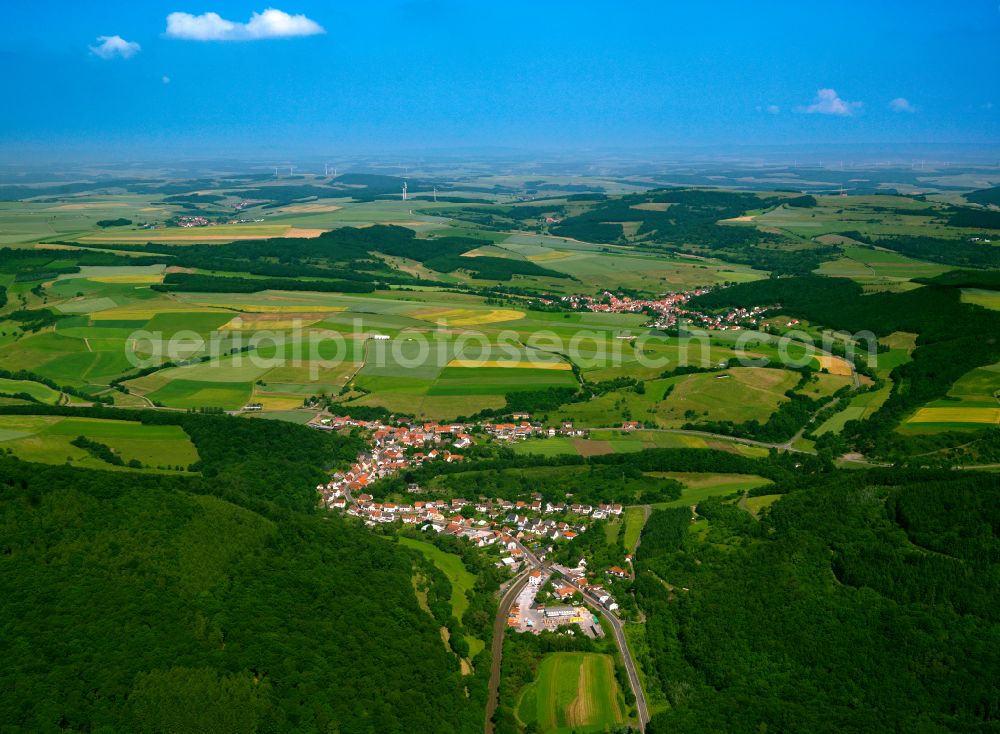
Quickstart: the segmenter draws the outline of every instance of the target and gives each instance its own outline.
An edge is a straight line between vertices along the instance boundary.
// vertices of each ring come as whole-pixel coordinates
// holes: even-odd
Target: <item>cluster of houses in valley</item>
[[[460,450],[473,445],[473,438],[468,435],[464,424],[443,425],[435,423],[426,423],[419,425],[389,426],[379,420],[361,421],[344,416],[323,416],[311,423],[313,427],[323,430],[336,430],[348,427],[358,427],[370,431],[369,450],[360,454],[348,471],[335,473],[329,482],[317,488],[326,506],[333,509],[347,509],[349,502],[372,482],[409,468],[422,466],[425,462],[439,460],[450,463],[464,460],[464,456],[451,450]],[[415,494],[420,488],[411,488]]]
[[[360,454],[349,469],[333,474],[329,481],[315,487],[326,507],[360,519],[368,526],[397,523],[424,531],[462,538],[480,548],[492,548],[497,552],[497,565],[515,571],[527,563],[525,547],[535,548],[532,554],[540,560],[552,553],[557,543],[570,541],[586,530],[588,520],[598,521],[622,516],[624,506],[616,503],[591,504],[575,502],[547,501],[540,493],[532,493],[529,499],[519,500],[482,497],[472,501],[462,498],[419,499],[426,492],[417,484],[408,484],[406,492],[414,498],[408,502],[377,501],[366,489],[375,481],[430,461],[454,462],[463,460],[463,455],[456,452],[473,444],[470,425],[429,423],[391,426],[379,420],[363,421],[344,416],[321,416],[312,425],[317,429],[330,430],[356,427],[369,431],[368,449]],[[576,569],[559,569],[612,611],[618,607],[613,598],[599,585],[590,583],[586,577],[586,561],[582,559]],[[541,428],[523,421],[516,424],[485,424],[483,430],[501,440],[525,437],[536,434]],[[567,583],[554,592],[560,601],[580,592]],[[606,572],[612,578],[630,576],[624,569],[613,567]],[[576,436],[572,423],[564,423],[558,432]],[[538,577],[532,571],[531,584]]]
[[[232,218],[219,222],[211,220],[204,216],[197,215],[191,216],[182,216],[177,219],[177,226],[185,228],[204,227],[214,226],[220,223],[231,224],[240,224],[259,223],[265,220],[262,218]]]
[[[576,567],[571,569],[557,565],[547,568],[538,568],[530,572],[526,589],[519,596],[508,623],[522,631],[532,631],[536,633],[550,627],[568,623],[579,623],[586,630],[584,623],[587,619],[586,608],[581,606],[581,592],[586,594],[613,613],[620,608],[614,597],[605,587],[608,582],[632,577],[630,572],[617,566],[604,570],[602,579],[592,580],[599,574],[588,574],[587,559],[581,558]],[[626,557],[626,563],[631,565],[632,555]],[[576,614],[570,614],[570,610],[575,610]],[[544,591],[545,597],[539,598]]]
[[[776,307],[754,306],[750,308],[739,307],[733,308],[724,314],[717,315],[685,310],[678,312],[684,317],[686,321],[709,330],[740,330],[744,328],[757,328],[763,320],[763,314]]]
[[[586,295],[565,295],[560,298],[563,304],[575,309],[609,313],[654,313],[653,327],[670,329],[682,321],[711,330],[738,330],[746,326],[753,327],[759,323],[761,314],[770,309],[763,307],[735,308],[722,315],[708,314],[684,308],[691,298],[710,292],[711,288],[698,288],[690,291],[666,293],[651,299],[635,298],[606,291],[597,297]]]
[[[357,427],[371,432],[373,441],[376,446],[424,447],[428,444],[446,444],[451,448],[461,450],[475,443],[469,432],[479,430],[498,441],[509,442],[536,437],[548,437],[563,436],[580,437],[588,435],[587,429],[576,428],[571,421],[563,421],[559,427],[547,427],[539,422],[529,422],[529,414],[515,414],[512,419],[518,422],[465,424],[460,423],[448,424],[425,423],[391,427],[380,420],[358,420],[345,416],[318,416],[309,426],[321,430],[338,430]],[[440,452],[412,454],[416,465],[421,464],[424,460],[438,458]],[[450,454],[450,461],[461,460],[461,457]]]
[[[668,315],[677,312],[690,298],[707,293],[711,289],[705,288],[684,292],[673,292],[664,294],[652,299],[633,298],[629,296],[621,296],[606,290],[598,297],[586,295],[568,295],[560,297],[563,303],[575,309],[588,310],[593,312],[616,313],[641,313],[652,311],[662,315]]]
[[[496,546],[501,553],[497,564],[513,569],[519,568],[524,560],[521,545],[541,545],[545,548],[538,555],[541,559],[551,552],[556,542],[572,540],[587,529],[584,517],[599,520],[622,515],[623,506],[619,504],[601,504],[594,506],[587,504],[543,501],[537,494],[531,501],[481,497],[474,501],[462,498],[417,500],[405,503],[375,501],[371,494],[363,493],[355,495],[354,491],[367,485],[373,475],[368,473],[350,478],[351,471],[343,475],[335,475],[330,482],[317,488],[323,495],[329,508],[344,511],[351,516],[358,517],[370,526],[395,523],[417,527],[422,531],[440,533],[466,539],[479,548]],[[419,492],[419,488],[411,485],[408,491]]]
[[[482,430],[496,440],[509,442],[517,440],[523,440],[533,437],[554,437],[558,435],[578,437],[587,435],[587,429],[576,428],[572,422],[568,421],[562,422],[559,428],[553,427],[546,427],[540,423],[531,423],[527,421],[521,421],[517,423],[485,423],[481,425]]]

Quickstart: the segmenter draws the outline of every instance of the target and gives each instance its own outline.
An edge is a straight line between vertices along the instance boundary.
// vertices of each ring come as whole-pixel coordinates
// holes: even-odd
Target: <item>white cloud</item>
[[[913,106],[906,98],[898,97],[889,102],[889,106],[892,111],[896,112],[913,113],[917,111],[917,107]]]
[[[92,54],[106,60],[117,58],[121,58],[126,59],[130,58],[140,51],[141,47],[138,43],[127,41],[117,34],[113,36],[101,36],[97,37],[98,45],[89,47]]]
[[[166,37],[175,39],[205,41],[241,41],[314,35],[325,33],[324,29],[317,23],[304,15],[292,15],[273,8],[269,8],[260,13],[254,13],[247,23],[241,23],[227,20],[214,12],[208,12],[198,16],[183,12],[170,13],[167,17]]]
[[[840,116],[851,116],[863,109],[863,103],[846,101],[840,98],[834,89],[825,88],[817,90],[814,103],[807,106],[796,107],[796,112]]]
[[[771,114],[780,114],[780,107],[773,104],[766,107],[767,112]]]

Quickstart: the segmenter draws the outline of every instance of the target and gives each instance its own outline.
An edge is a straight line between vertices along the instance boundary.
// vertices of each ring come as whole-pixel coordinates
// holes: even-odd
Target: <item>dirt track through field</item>
[[[592,716],[592,697],[590,693],[594,683],[593,676],[589,674],[591,670],[590,659],[585,657],[580,663],[577,686],[577,696],[566,709],[567,723],[573,727],[586,724]]]

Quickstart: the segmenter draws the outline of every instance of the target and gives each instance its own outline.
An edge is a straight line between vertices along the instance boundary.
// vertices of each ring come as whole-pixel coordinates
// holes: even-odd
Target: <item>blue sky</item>
[[[274,4],[221,0],[65,0],[6,3],[0,37],[0,155],[55,153],[148,155],[363,151],[460,146],[511,146],[532,149],[623,147],[848,144],[971,144],[995,147],[1000,141],[1000,6],[998,0],[947,2],[670,2],[452,2],[448,0],[403,0],[374,3],[274,0]],[[270,7],[282,11],[250,20]]]

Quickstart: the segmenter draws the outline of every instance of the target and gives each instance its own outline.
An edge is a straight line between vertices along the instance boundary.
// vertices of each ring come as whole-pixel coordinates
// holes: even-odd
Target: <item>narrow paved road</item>
[[[638,673],[637,666],[627,643],[622,622],[618,618],[603,607],[598,600],[581,589],[576,583],[564,575],[564,579],[580,592],[585,602],[606,619],[612,627],[616,643],[624,663],[635,699],[639,719],[640,731],[644,731],[649,719],[648,709],[644,693]]]
[[[724,440],[762,448],[783,450],[795,453],[816,453],[788,446],[783,443],[770,443],[739,437],[696,430],[659,428],[644,428],[636,430],[644,432],[665,433],[698,436],[713,439]],[[602,426],[600,427],[579,427],[586,431],[600,430],[621,430],[621,426]]]
[[[536,565],[531,565],[515,578],[500,600],[495,621],[491,652],[491,668],[488,687],[488,694],[484,728],[485,734],[493,734],[494,727],[492,719],[499,703],[499,687],[504,635],[507,627],[507,620],[511,607],[517,596],[527,583],[529,573]]]
[[[518,543],[518,547],[525,556],[527,566],[513,581],[501,598],[495,621],[491,655],[492,656],[484,730],[485,734],[493,734],[494,728],[492,719],[499,703],[499,688],[503,646],[503,638],[507,628],[507,620],[511,606],[527,582],[530,571],[544,565],[524,544]],[[649,719],[647,704],[635,661],[628,646],[622,622],[602,606],[599,601],[583,591],[577,584],[566,577],[567,582],[579,590],[586,604],[607,619],[612,628],[616,644],[623,660],[636,703],[640,727],[640,731],[644,731]],[[556,568],[565,576],[564,569]]]

